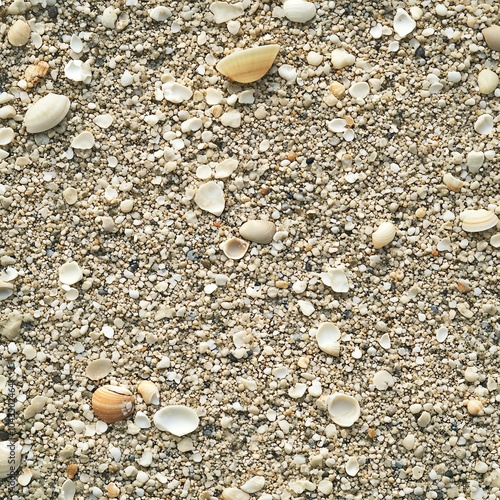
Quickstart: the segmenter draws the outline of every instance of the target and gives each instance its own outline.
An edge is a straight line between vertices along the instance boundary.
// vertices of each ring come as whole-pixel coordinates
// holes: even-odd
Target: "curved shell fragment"
[[[137,389],[146,404],[150,404],[157,405],[159,404],[159,390],[157,386],[153,382],[149,381],[143,381],[138,385]]]
[[[24,121],[26,128],[29,133],[39,133],[51,129],[61,122],[69,111],[70,101],[66,96],[50,93],[39,100],[30,107],[25,114]]]
[[[320,324],[316,333],[316,338],[319,348],[324,352],[331,355],[335,356],[339,356],[340,352],[340,344],[338,341],[340,338],[340,331],[336,325],[330,322],[324,322]]]
[[[384,370],[380,370],[374,374],[373,379],[373,383],[378,390],[386,390],[394,385],[394,379],[388,371]]]
[[[92,407],[96,416],[103,421],[109,424],[128,418],[134,412],[134,396],[128,389],[123,387],[110,385],[105,385],[97,389],[94,393],[92,399]]]
[[[305,23],[314,18],[316,14],[316,8],[314,3],[303,0],[286,0],[283,6],[283,10],[286,18],[293,22]]]
[[[489,48],[494,51],[500,51],[500,25],[493,25],[481,30],[485,41]]]
[[[198,207],[215,215],[218,216],[223,212],[225,205],[224,193],[222,188],[216,181],[209,181],[201,186],[197,191],[194,200]]]
[[[493,118],[490,114],[484,114],[479,116],[476,121],[474,125],[475,131],[481,135],[487,135],[491,133],[494,127],[494,123]]]
[[[226,256],[231,259],[236,260],[241,259],[246,253],[249,247],[249,243],[246,241],[236,237],[233,237],[221,243],[220,247]]]
[[[448,172],[443,175],[443,181],[446,186],[452,191],[459,192],[465,183],[461,180],[453,176],[451,173]]]
[[[91,132],[85,131],[73,138],[71,143],[71,147],[75,149],[84,149],[82,150],[90,149],[94,146],[95,142],[94,136]]]
[[[74,262],[69,262],[62,265],[59,269],[59,279],[63,284],[72,285],[79,281],[83,278],[83,274],[82,270],[78,264],[78,263]]]
[[[14,131],[12,128],[8,127],[4,127],[0,128],[0,146],[4,146],[9,144],[14,139],[15,135]]]
[[[326,402],[329,414],[330,414],[334,423],[343,427],[350,427],[357,421],[360,416],[360,407],[358,402],[354,397],[341,393],[336,392],[326,398]]]
[[[92,380],[99,380],[103,378],[110,374],[112,370],[112,363],[109,359],[101,358],[90,362],[86,369],[86,373],[88,377]]]
[[[331,287],[334,292],[341,293],[347,293],[349,289],[349,283],[347,279],[347,275],[343,266],[339,266],[341,267],[334,268],[320,274],[321,279],[324,285]]]
[[[406,37],[409,34],[415,29],[416,25],[415,21],[404,9],[398,8],[394,19],[393,26],[396,33],[402,38]]]
[[[86,84],[90,83],[92,79],[92,74],[90,65],[88,62],[84,62],[80,60],[70,60],[66,65],[64,69],[65,76],[69,79],[76,82],[82,82]]]
[[[188,407],[180,405],[173,405],[164,407],[155,413],[153,420],[155,425],[159,430],[169,432],[174,435],[179,437],[190,433],[196,430],[199,424],[199,418],[196,412],[192,409]]]
[[[191,98],[193,94],[192,90],[189,88],[173,81],[169,81],[162,85],[162,89],[165,99],[170,102],[178,104],[183,102]]]
[[[244,14],[244,10],[241,3],[234,4],[230,4],[226,2],[214,2],[210,4],[210,10],[214,15],[214,19],[217,24],[225,23],[240,16]]]

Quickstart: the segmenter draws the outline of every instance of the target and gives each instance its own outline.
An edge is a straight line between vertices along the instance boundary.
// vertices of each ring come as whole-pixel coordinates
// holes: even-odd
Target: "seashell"
[[[77,54],[81,53],[83,50],[84,45],[80,37],[75,34],[74,33],[71,37],[70,42],[70,46],[71,50]]]
[[[94,146],[95,142],[94,136],[91,132],[85,131],[73,138],[73,139],[70,145],[73,149],[80,149],[85,150],[90,149]]]
[[[334,423],[342,427],[350,427],[357,421],[360,416],[360,409],[359,404],[355,398],[341,393],[336,392],[326,398],[326,402],[329,414],[330,414]]]
[[[66,96],[51,93],[36,101],[27,111],[24,118],[26,129],[29,133],[39,133],[51,129],[61,122],[69,111],[70,101]]]
[[[238,51],[231,54],[225,57],[216,65],[216,69],[225,76],[240,83],[249,83],[257,81],[267,73],[273,64],[280,49],[280,46],[276,44],[271,44]]]
[[[379,249],[391,243],[395,236],[396,232],[396,228],[392,222],[383,222],[372,235],[372,241],[375,249]]]
[[[111,373],[112,369],[112,363],[109,359],[101,358],[90,362],[86,369],[87,378],[88,376],[92,380],[99,380],[105,377]]]
[[[159,390],[157,386],[153,382],[149,381],[143,381],[138,384],[137,390],[141,395],[145,403],[148,404],[159,405]]]
[[[349,93],[352,97],[356,98],[363,99],[369,94],[370,88],[367,82],[357,82],[352,85],[349,89]]]
[[[16,114],[16,109],[12,106],[11,105],[7,105],[0,108],[0,119],[7,119],[15,117],[17,113]]]
[[[480,93],[485,94],[489,94],[495,91],[499,83],[500,79],[496,73],[489,69],[483,69],[478,76],[478,85]]]
[[[67,63],[64,69],[65,76],[69,79],[76,82],[82,82],[86,84],[90,83],[92,79],[92,74],[90,65],[88,62],[84,62],[80,60],[72,60]]]
[[[188,407],[180,405],[172,405],[164,407],[155,413],[153,420],[155,425],[159,430],[169,432],[178,437],[183,436],[196,430],[199,424],[199,418],[196,412],[192,409]]]
[[[346,464],[345,469],[347,474],[352,477],[356,476],[359,471],[360,467],[359,468],[359,463],[356,457],[350,457],[347,463]]]
[[[6,478],[12,475],[19,468],[21,460],[21,447],[18,442],[8,441],[2,441],[0,444],[0,479]]]
[[[10,28],[7,35],[8,40],[11,45],[18,47],[26,45],[26,44],[30,38],[31,33],[31,29],[29,25],[25,21],[21,20],[17,20]]]
[[[79,281],[83,278],[83,274],[82,270],[78,264],[75,261],[63,264],[59,269],[59,279],[63,284],[72,285]]]
[[[1,279],[0,280],[0,301],[9,298],[14,292],[14,287],[12,283],[6,282]]]
[[[379,370],[381,371],[376,372],[373,378],[373,383],[378,390],[386,390],[394,385],[394,379],[388,371],[384,370]]]
[[[155,21],[159,22],[164,21],[168,19],[172,16],[172,13],[170,9],[164,6],[157,6],[149,11],[149,17]]]
[[[70,479],[66,479],[62,485],[60,495],[58,496],[58,500],[73,500],[76,493],[76,486],[74,482]]]
[[[393,26],[396,33],[402,38],[406,37],[409,34],[415,29],[416,25],[415,21],[404,9],[398,8],[394,19]]]
[[[276,232],[276,227],[274,223],[266,220],[249,220],[240,227],[239,232],[242,237],[247,240],[261,244],[269,244],[272,240]]]
[[[15,135],[14,131],[12,128],[8,127],[3,127],[1,128],[0,129],[0,146],[8,145],[14,139]]]
[[[323,284],[332,288],[334,292],[340,293],[344,293],[348,292],[349,288],[349,284],[347,278],[344,267],[342,266],[335,268],[331,269],[326,272],[320,274]]]
[[[285,0],[283,7],[283,10],[286,18],[293,22],[305,23],[314,18],[316,14],[316,8],[314,3],[303,0]]]
[[[460,191],[464,184],[465,183],[461,180],[455,177],[450,173],[448,172],[443,175],[443,181],[446,186],[451,190],[456,192]]]
[[[474,124],[474,128],[476,132],[482,135],[487,135],[492,132],[494,124],[492,116],[488,114],[484,114],[479,116]]]
[[[489,27],[482,30],[482,33],[485,41],[489,48],[494,51],[500,51],[500,25],[493,25]]]
[[[484,162],[485,157],[483,152],[480,152],[472,151],[467,154],[467,164],[469,172],[473,173],[477,173],[482,166]]]
[[[345,50],[339,49],[334,49],[331,54],[331,58],[333,66],[337,69],[341,69],[348,66],[352,66],[355,62],[355,56],[346,52]]]
[[[285,80],[289,83],[294,83],[297,78],[297,72],[294,67],[288,64],[285,64],[280,66],[278,70],[278,74]]]
[[[345,132],[347,123],[345,119],[341,118],[337,118],[330,120],[327,125],[329,130],[332,132],[339,133]]]
[[[134,396],[128,389],[123,387],[110,385],[106,385],[97,389],[92,396],[92,407],[95,415],[104,422],[111,424],[127,418],[134,413]]]
[[[39,63],[28,66],[25,71],[25,79],[27,83],[27,88],[32,88],[43,79],[48,72],[50,68],[49,64],[44,61],[37,62]]]
[[[223,189],[221,187],[216,181],[209,181],[201,186],[197,191],[194,200],[198,207],[215,215],[218,216],[223,212],[225,205],[225,201]]]
[[[339,82],[332,82],[329,87],[330,91],[335,97],[340,98],[344,95],[345,91],[345,86]]]
[[[235,4],[229,4],[225,2],[214,2],[210,4],[210,11],[214,14],[214,18],[216,24],[225,23],[244,14],[244,10],[241,3]]]
[[[499,248],[500,246],[500,233],[495,233],[490,239],[490,244],[495,248]]]
[[[191,98],[193,94],[191,89],[183,85],[177,83],[173,81],[169,81],[162,85],[162,89],[165,99],[170,102],[178,104],[183,102]]]
[[[476,400],[469,400],[467,406],[468,413],[474,416],[479,415],[477,414],[481,413],[484,408],[483,404],[480,401]]]
[[[483,209],[477,210],[465,210],[460,214],[460,218],[462,222],[462,229],[467,232],[479,232],[487,230],[491,228],[495,227],[498,222],[498,218],[496,214],[490,211]]]
[[[236,237],[234,237],[227,240],[220,244],[220,247],[228,258],[235,260],[241,259],[247,251],[249,247],[249,243],[246,241]]]
[[[316,333],[316,338],[319,348],[324,352],[331,355],[338,357],[340,353],[340,345],[338,341],[340,338],[340,332],[337,326],[330,322],[324,322],[320,324]]]
[[[181,125],[181,131],[184,133],[193,132],[198,130],[202,127],[203,123],[201,119],[197,117],[192,117],[192,118],[185,120]]]
[[[109,114],[104,114],[100,115],[97,115],[93,120],[94,123],[101,128],[106,129],[111,125],[114,120],[113,116]]]

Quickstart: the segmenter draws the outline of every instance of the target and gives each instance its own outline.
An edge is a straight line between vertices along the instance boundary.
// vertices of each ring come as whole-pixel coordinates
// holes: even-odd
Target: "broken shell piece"
[[[334,49],[331,54],[331,58],[333,66],[337,69],[341,69],[348,66],[352,66],[355,62],[355,56],[346,52],[345,50],[339,49]]]
[[[398,8],[394,19],[393,26],[396,33],[402,38],[403,38],[409,34],[415,29],[416,25],[415,21],[404,9]]]
[[[69,79],[76,82],[82,82],[86,84],[90,83],[92,79],[92,75],[91,68],[89,63],[78,60],[70,60],[66,65],[64,69],[65,76]]]
[[[10,28],[7,35],[8,40],[11,45],[18,47],[26,45],[26,44],[30,38],[31,33],[31,29],[29,25],[25,21],[21,20],[17,20]]]
[[[39,133],[51,129],[61,122],[69,111],[70,101],[66,96],[50,93],[39,100],[30,107],[25,114],[24,121],[26,128],[29,133]]]
[[[216,24],[225,23],[240,16],[244,14],[244,10],[240,1],[238,4],[231,4],[224,2],[214,2],[210,4],[210,11],[214,14],[214,18]]]
[[[340,267],[334,268],[320,274],[322,281],[326,286],[330,286],[334,292],[341,293],[347,293],[349,289],[349,285],[345,271],[345,267],[341,266]]]
[[[221,179],[229,177],[236,169],[239,165],[239,161],[233,158],[227,158],[220,163],[216,165],[215,170],[215,179]]]
[[[483,37],[486,43],[490,49],[496,51],[500,51],[500,25],[493,25],[489,27],[482,30]]]
[[[154,423],[157,428],[162,431],[166,431],[178,437],[183,436],[196,430],[199,424],[199,418],[196,412],[192,409],[188,407],[180,405],[173,405],[171,406],[166,406],[155,413],[154,418]]]
[[[478,76],[478,85],[480,93],[487,95],[495,91],[499,83],[500,79],[496,73],[489,69],[483,69]]]
[[[391,243],[395,236],[396,232],[396,228],[392,222],[383,222],[372,235],[372,239],[373,245],[375,249],[379,249]]]
[[[78,135],[73,139],[71,143],[71,147],[75,149],[90,149],[94,146],[95,142],[94,136],[91,132],[85,131]]]
[[[106,385],[97,389],[92,396],[92,407],[96,416],[103,421],[109,424],[128,418],[134,412],[134,396],[129,390],[123,387],[110,385]]]
[[[388,371],[384,370],[379,370],[381,371],[376,372],[373,378],[373,383],[378,390],[386,390],[394,385],[394,379]]]
[[[481,413],[484,408],[483,404],[480,401],[476,400],[469,400],[467,405],[467,409],[469,413],[470,414],[474,416],[475,416]]]
[[[215,215],[218,216],[223,212],[225,205],[224,193],[222,188],[216,181],[209,181],[201,186],[197,191],[194,200],[198,207]]]
[[[493,117],[488,114],[484,114],[478,117],[474,125],[475,131],[481,135],[487,135],[492,132],[494,125]]]
[[[359,471],[359,463],[356,457],[350,457],[345,467],[346,472],[348,475],[353,477],[356,476]]]
[[[477,210],[465,210],[459,215],[462,222],[462,229],[467,232],[478,232],[485,231],[496,226],[498,222],[498,218],[496,214],[490,211],[483,209]]]
[[[149,11],[149,17],[155,21],[159,22],[164,21],[168,19],[172,16],[172,13],[170,9],[164,6],[157,6]]]
[[[345,86],[342,84],[338,82],[332,82],[329,87],[330,91],[335,97],[340,98],[344,95],[345,91]]]
[[[2,127],[4,128],[0,128],[0,146],[8,145],[14,139],[15,135],[14,131],[12,128],[8,127]]]
[[[21,447],[18,442],[6,441],[2,441],[0,444],[0,479],[6,478],[10,476],[19,468],[21,460]]]
[[[191,98],[193,94],[191,89],[183,85],[177,83],[173,81],[169,81],[162,85],[162,89],[165,99],[170,102],[178,104],[183,102]]]
[[[465,183],[461,180],[453,176],[451,173],[448,172],[443,175],[443,181],[446,186],[452,191],[459,192]]]
[[[283,7],[283,10],[286,18],[293,22],[305,23],[314,18],[316,14],[316,8],[314,3],[303,0],[285,0]]]
[[[241,259],[247,251],[249,247],[249,243],[246,241],[236,237],[234,237],[227,240],[220,244],[220,247],[228,258],[235,260]]]
[[[352,97],[360,99],[363,99],[369,94],[370,88],[367,82],[357,82],[352,85],[349,89],[349,93]]]
[[[499,248],[500,246],[500,233],[498,233],[491,236],[490,240],[490,244],[495,248]]]
[[[101,358],[91,362],[87,367],[86,372],[87,376],[92,380],[99,380],[105,377],[111,373],[112,369],[112,363],[109,359]]]
[[[341,393],[336,392],[326,398],[326,402],[329,414],[330,414],[334,423],[343,427],[350,427],[357,421],[360,416],[360,409],[359,404],[355,398]]]
[[[150,404],[157,405],[159,404],[159,390],[157,386],[153,382],[149,381],[143,381],[138,385],[137,389],[146,404]]]
[[[114,119],[112,115],[108,114],[104,114],[100,115],[97,115],[93,120],[94,123],[101,128],[106,129],[111,125]]]
[[[39,61],[38,63],[28,66],[25,71],[25,79],[27,83],[27,87],[30,88],[34,87],[37,83],[41,81],[49,71],[50,67],[48,63],[44,61]]]
[[[235,52],[225,57],[216,65],[216,69],[225,76],[240,83],[248,83],[256,81],[263,77],[269,70],[273,64],[281,46],[275,44],[260,46]]]
[[[247,240],[258,243],[263,244],[269,244],[272,240],[276,231],[276,227],[274,223],[269,221],[263,220],[249,220],[242,225],[239,230],[240,235]]]
[[[59,269],[59,279],[63,284],[72,285],[79,281],[83,278],[83,274],[82,270],[79,265],[75,262],[70,262],[62,265]]]

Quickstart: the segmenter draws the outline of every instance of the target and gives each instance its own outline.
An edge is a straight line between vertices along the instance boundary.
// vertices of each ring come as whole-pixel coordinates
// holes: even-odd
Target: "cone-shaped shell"
[[[257,81],[264,76],[271,67],[279,51],[280,46],[276,44],[272,44],[243,50],[235,52],[225,57],[216,65],[216,69],[225,76],[240,83],[248,83]]]
[[[459,215],[462,222],[462,229],[467,232],[480,232],[495,227],[499,220],[497,215],[490,211],[483,209],[477,210],[465,210]]]
[[[379,249],[391,243],[395,236],[396,232],[396,228],[392,222],[383,222],[372,235],[372,239],[373,245],[375,249]]]
[[[242,225],[239,230],[241,236],[247,240],[258,243],[263,244],[269,244],[272,240],[276,231],[276,227],[274,223],[269,221],[263,220],[249,220]]]
[[[180,405],[174,405],[170,406],[167,406],[159,410],[154,416],[153,420],[155,425],[159,430],[169,432],[172,434],[180,437],[196,430],[199,424],[199,418],[195,411],[188,407]]]
[[[332,395],[327,397],[326,402],[328,410],[334,423],[343,427],[349,427],[353,425],[360,416],[360,409],[359,404],[355,398],[341,393],[335,393]]]
[[[220,247],[228,258],[235,260],[241,259],[247,251],[249,246],[248,242],[239,238],[234,237],[221,243]]]
[[[493,25],[489,27],[482,30],[483,37],[486,43],[490,49],[496,51],[500,51],[500,26],[496,25]]]
[[[25,115],[24,120],[26,128],[29,133],[39,133],[51,129],[61,122],[69,111],[70,101],[66,96],[50,93],[39,100],[28,109]]]
[[[92,407],[95,415],[101,420],[109,424],[128,418],[134,411],[134,396],[128,389],[123,387],[110,385],[106,385],[97,389],[94,393],[92,399]]]
[[[21,460],[21,447],[18,442],[6,441],[2,441],[0,444],[0,479],[6,478],[13,474],[19,467]]]
[[[146,404],[150,404],[157,405],[159,404],[159,391],[157,386],[153,382],[149,381],[143,381],[138,385],[137,389]]]

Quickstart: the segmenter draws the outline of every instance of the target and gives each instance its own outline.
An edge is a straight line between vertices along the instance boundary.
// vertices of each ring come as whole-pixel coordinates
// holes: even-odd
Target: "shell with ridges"
[[[21,20],[17,20],[10,28],[7,35],[8,40],[11,45],[18,47],[26,45],[30,37],[31,33],[31,29],[29,25],[25,21]]]
[[[483,37],[486,43],[490,49],[496,51],[500,51],[500,25],[493,25],[489,27],[482,30]]]
[[[159,390],[157,386],[153,382],[149,381],[143,381],[138,384],[137,389],[146,404],[150,404],[157,405],[159,404]]]
[[[123,387],[110,385],[106,385],[97,389],[92,396],[92,407],[95,415],[101,420],[109,424],[128,418],[134,411],[134,396],[128,389]]]
[[[50,93],[39,100],[30,107],[25,114],[24,121],[26,128],[29,133],[39,133],[51,129],[61,122],[69,111],[70,101],[66,96]]]
[[[244,256],[247,251],[249,247],[249,243],[246,241],[236,237],[233,237],[221,243],[220,247],[226,256],[231,259],[236,260],[240,259]]]
[[[231,54],[225,57],[216,65],[216,69],[225,76],[240,83],[249,83],[257,81],[267,73],[273,64],[280,48],[278,44],[271,44],[238,51]]]
[[[453,176],[451,173],[448,172],[443,175],[443,181],[446,186],[451,190],[456,192],[460,191],[464,184],[465,183],[461,180]]]
[[[269,244],[272,240],[276,231],[276,227],[274,223],[266,220],[249,220],[242,225],[239,230],[240,235],[247,240],[258,243],[263,244]]]
[[[316,14],[316,8],[314,3],[303,0],[286,0],[283,6],[283,10],[286,18],[293,22],[305,23],[314,18]]]
[[[382,223],[372,235],[372,239],[373,245],[375,249],[379,249],[391,243],[395,236],[396,232],[396,228],[392,222],[387,221]]]
[[[199,418],[196,412],[192,409],[188,407],[180,405],[172,405],[164,407],[155,413],[153,420],[155,425],[159,430],[169,432],[174,435],[180,437],[196,430],[199,424]]]
[[[359,404],[354,397],[341,393],[336,392],[326,398],[326,402],[329,414],[330,414],[334,423],[342,427],[350,427],[357,421],[360,415],[360,409]]]
[[[483,404],[480,401],[476,400],[469,400],[467,406],[468,413],[475,416],[482,412],[484,408]]]
[[[469,209],[464,211],[459,215],[462,222],[462,229],[467,232],[481,232],[495,227],[498,222],[498,216],[494,213],[485,209],[471,210]]]

